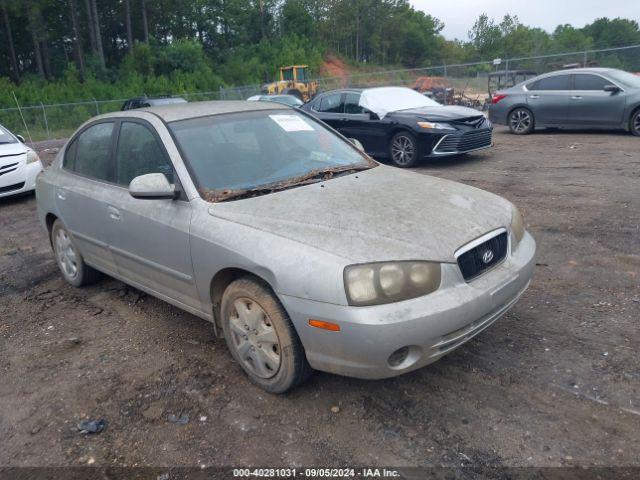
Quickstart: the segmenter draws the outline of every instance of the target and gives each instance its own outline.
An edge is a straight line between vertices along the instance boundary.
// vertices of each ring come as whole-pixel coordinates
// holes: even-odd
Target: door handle
[[[117,221],[121,220],[121,215],[119,211],[115,208],[110,206],[108,208],[108,212],[109,216],[112,220]]]
[[[571,96],[571,99],[574,100],[581,100],[582,98],[582,96]]]
[[[66,200],[66,193],[64,190],[60,189],[58,189],[57,192],[57,198],[61,200]]]
[[[540,98],[539,95],[537,95],[533,94],[535,95],[531,95],[528,97],[532,99],[536,99]]]

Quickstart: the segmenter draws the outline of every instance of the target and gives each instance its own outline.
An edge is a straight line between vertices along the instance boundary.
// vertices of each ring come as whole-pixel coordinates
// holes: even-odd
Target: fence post
[[[95,102],[96,110],[96,114],[99,115],[100,115],[99,105],[96,99],[94,98],[93,97],[94,104]]]
[[[588,53],[589,52],[585,51],[583,53],[583,67],[586,68],[587,66],[587,57]]]
[[[47,117],[46,114],[46,110],[42,102],[40,102],[41,107],[42,109],[43,117],[47,135],[47,139],[50,140],[50,134]]]

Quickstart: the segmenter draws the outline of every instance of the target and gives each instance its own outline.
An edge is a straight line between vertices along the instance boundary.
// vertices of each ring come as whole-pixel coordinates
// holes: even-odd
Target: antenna
[[[19,113],[23,122],[23,124],[27,132],[31,145],[33,145],[33,141],[28,128],[26,122],[22,113],[21,108],[18,101],[14,91],[12,91],[12,94],[16,103]]]

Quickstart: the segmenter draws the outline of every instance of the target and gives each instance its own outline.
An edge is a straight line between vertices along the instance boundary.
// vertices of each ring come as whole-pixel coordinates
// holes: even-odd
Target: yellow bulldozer
[[[280,80],[278,81],[263,85],[262,89],[262,93],[267,95],[284,94],[288,94],[293,95],[306,102],[315,96],[317,92],[317,82],[309,80],[308,65],[294,65],[280,68]]]

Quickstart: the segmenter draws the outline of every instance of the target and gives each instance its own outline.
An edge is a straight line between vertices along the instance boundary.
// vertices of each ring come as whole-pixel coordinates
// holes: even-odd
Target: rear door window
[[[527,90],[542,91],[556,91],[569,90],[570,88],[569,75],[558,75],[554,76],[541,79],[527,86]]]
[[[111,148],[114,126],[113,122],[95,124],[80,134],[67,151],[67,155],[65,159],[65,167],[72,171],[85,176],[99,180],[106,181],[112,181],[111,168]],[[70,157],[75,153],[74,158]]]

